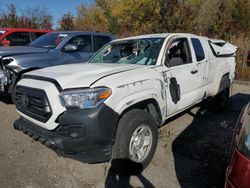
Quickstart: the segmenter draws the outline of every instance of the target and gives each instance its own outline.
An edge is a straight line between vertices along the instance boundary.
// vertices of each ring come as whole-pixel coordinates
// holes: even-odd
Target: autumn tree
[[[107,19],[104,14],[104,12],[100,7],[95,4],[88,7],[82,4],[77,7],[77,15],[75,18],[75,28],[78,30],[84,30],[102,32],[108,32],[108,23]]]
[[[74,22],[74,15],[73,17],[72,13],[68,12],[69,13],[64,14],[58,22],[59,26],[59,30],[61,30],[68,31],[73,30],[75,29]]]
[[[0,26],[3,27],[17,27],[18,23],[18,16],[16,14],[16,6],[15,8],[14,4],[11,4],[7,6],[7,12],[2,13],[2,14],[0,18]]]

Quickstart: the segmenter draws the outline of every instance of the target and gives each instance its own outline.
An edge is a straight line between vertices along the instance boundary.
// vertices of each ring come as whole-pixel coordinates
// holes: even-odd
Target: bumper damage
[[[28,121],[22,117],[14,122],[14,127],[15,129],[23,132],[31,137],[36,141],[38,141],[56,152],[60,156],[71,158],[87,163],[93,163],[98,162],[107,161],[111,158],[112,146],[114,142],[117,122],[118,122],[118,115],[110,108],[103,104],[95,109],[84,109],[86,110],[72,109],[68,110],[59,116],[58,119],[59,126],[54,130],[48,130],[38,126]]]

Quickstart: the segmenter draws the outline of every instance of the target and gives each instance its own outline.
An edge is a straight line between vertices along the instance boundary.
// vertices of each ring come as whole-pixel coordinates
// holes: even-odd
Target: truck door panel
[[[192,105],[197,102],[197,94],[198,96],[197,90],[199,86],[198,73],[198,69],[197,64],[193,63],[189,45],[187,38],[178,38],[173,40],[167,50],[166,55],[166,63],[168,67],[168,71],[164,71],[164,76],[167,77],[167,83],[168,87],[167,92],[167,96],[169,96],[167,99],[167,114],[170,115],[174,114],[183,109]]]

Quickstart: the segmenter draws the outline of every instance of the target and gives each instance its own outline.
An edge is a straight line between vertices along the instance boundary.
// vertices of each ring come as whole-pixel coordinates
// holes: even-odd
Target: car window
[[[171,66],[184,65],[182,64],[192,63],[191,55],[190,50],[188,43],[188,42],[187,38],[181,38],[173,41],[167,51],[167,57],[166,57],[168,65]]]
[[[199,39],[195,38],[192,38],[191,41],[192,41],[192,45],[193,45],[196,57],[197,62],[198,61],[202,61],[201,60],[205,59],[205,56],[203,48]]]
[[[91,36],[89,35],[78,35],[80,36],[76,36],[69,40],[66,45],[68,44],[72,44],[77,46],[78,48],[78,52],[92,52],[92,47]]]
[[[107,43],[111,41],[110,37],[106,36],[94,36],[94,51],[96,52],[97,51]]]
[[[10,44],[8,45],[13,46],[24,46],[30,43],[31,42],[29,32],[14,32],[16,33],[11,33],[11,34],[5,37],[5,39],[10,41]]]
[[[151,65],[155,65],[157,61],[159,53],[161,49],[164,39],[165,38],[145,38],[139,39],[141,38],[137,39],[121,40],[111,42],[105,45],[100,51],[95,54],[89,62],[90,63],[106,63],[127,64]]]
[[[40,37],[33,41],[30,45],[31,47],[48,48],[53,49],[55,48],[64,41],[65,38],[68,37],[69,34],[65,33],[50,33],[46,34]]]
[[[43,35],[47,33],[40,32],[36,32],[36,34],[37,38],[42,36]]]

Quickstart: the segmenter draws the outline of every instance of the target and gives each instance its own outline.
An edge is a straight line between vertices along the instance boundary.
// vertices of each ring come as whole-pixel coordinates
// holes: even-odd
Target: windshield
[[[163,44],[164,38],[148,38],[144,39],[135,39],[118,41],[112,42],[103,47],[89,62],[90,63],[108,63],[129,64],[154,65],[155,65],[162,45]]]
[[[44,35],[40,37],[31,43],[29,46],[33,47],[48,48],[53,49],[57,47],[68,35],[69,34],[61,33],[51,33]]]
[[[1,36],[7,31],[2,30],[0,30],[0,36]]]

